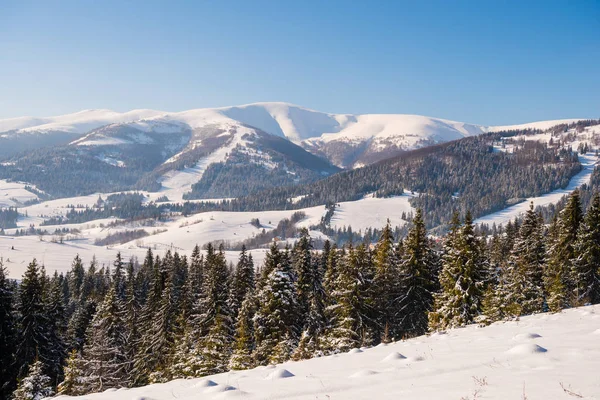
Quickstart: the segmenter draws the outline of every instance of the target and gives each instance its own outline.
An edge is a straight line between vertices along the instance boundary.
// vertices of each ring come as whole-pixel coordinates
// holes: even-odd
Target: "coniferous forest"
[[[222,249],[209,245],[204,253],[197,246],[189,258],[170,251],[161,257],[149,251],[142,263],[117,257],[112,266],[100,266],[93,260],[87,265],[77,256],[68,275],[48,274],[34,259],[19,282],[7,279],[4,269],[0,269],[0,399],[32,399],[56,394],[78,395],[122,387],[132,387],[180,378],[197,377],[237,369],[310,358],[402,339],[474,323],[484,324],[593,303],[600,303],[600,195],[596,194],[583,211],[578,190],[574,192],[548,226],[532,206],[522,219],[487,237],[477,235],[470,213],[454,214],[445,238],[428,237],[422,212],[417,210],[407,235],[398,239],[387,225],[376,243],[354,243],[342,248],[326,243],[322,251],[314,251],[307,231],[303,231],[293,246],[281,248],[274,242],[268,251],[264,264],[257,266],[243,248],[236,266],[227,264]]]

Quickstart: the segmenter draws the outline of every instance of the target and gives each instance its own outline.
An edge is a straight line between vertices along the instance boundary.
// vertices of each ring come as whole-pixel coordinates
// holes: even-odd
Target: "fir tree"
[[[255,347],[254,336],[254,325],[253,318],[257,308],[253,293],[249,291],[241,305],[235,327],[235,331],[233,351],[229,364],[229,368],[234,370],[249,369],[254,366],[253,353]]]
[[[0,258],[0,383],[0,398],[8,398],[8,394],[13,390],[16,376],[14,368],[14,363],[13,355],[16,345],[16,338],[15,333],[16,329],[16,325],[14,310],[13,290],[6,276],[6,271]]]
[[[510,256],[503,282],[506,287],[506,296],[503,300],[513,312],[518,312],[517,316],[522,315],[542,312],[544,303],[543,286],[543,274],[545,262],[545,253],[543,223],[540,216],[535,212],[533,203],[531,203],[520,227],[518,236],[514,242],[514,247]]]
[[[577,234],[583,217],[580,200],[579,193],[576,189],[570,196],[564,209],[560,212],[555,230],[553,233],[553,240],[549,249],[548,260],[548,265],[545,271],[544,279],[548,300],[548,305],[551,311],[559,311],[564,308],[572,306],[577,303],[576,284],[573,274],[573,262],[576,257],[574,245],[577,243]]]
[[[229,304],[232,320],[236,319],[242,303],[249,292],[255,289],[255,272],[252,257],[247,254],[245,245],[242,248],[236,268],[233,274],[230,290],[230,295]]]
[[[580,228],[577,241],[575,245],[575,251],[576,257],[573,261],[573,270],[572,275],[574,276],[576,285],[576,297],[577,304],[596,304],[600,303],[600,194],[596,193],[589,208]]]
[[[433,293],[436,289],[438,263],[437,258],[430,246],[427,237],[421,209],[418,209],[413,220],[413,226],[409,232],[406,240],[399,245],[396,253],[401,259],[399,270],[400,280],[400,296],[394,306],[395,311],[398,315],[393,318],[399,321],[399,331],[404,336],[418,336],[427,332],[428,324],[428,312],[432,310],[433,300]]]
[[[399,317],[396,311],[395,304],[400,295],[398,261],[395,256],[393,235],[389,221],[384,228],[375,248],[374,257],[374,264],[375,270],[374,285],[378,306],[377,317],[382,341],[387,342],[395,338],[399,338],[402,334],[399,330]]]
[[[64,379],[58,386],[58,393],[56,394],[63,395],[76,396],[86,394],[84,390],[83,380],[82,360],[78,351],[74,349],[70,353],[65,367],[64,368]]]
[[[54,396],[54,391],[51,382],[51,378],[44,374],[44,366],[42,362],[37,359],[29,368],[27,376],[20,381],[17,389],[13,394],[13,400],[40,400],[44,398]]]
[[[127,357],[125,353],[126,337],[126,328],[123,318],[123,304],[118,298],[116,286],[111,286],[92,321],[88,331],[86,343],[83,353],[81,385],[76,388],[86,393],[103,391],[109,388],[127,387]]]
[[[275,348],[279,345],[277,357],[282,356],[282,347],[287,348],[290,341],[297,340],[297,328],[296,324],[298,312],[296,294],[294,283],[294,276],[287,255],[280,253],[274,243],[267,255],[265,267],[270,271],[265,278],[264,283],[257,295],[259,307],[254,319],[255,325],[255,337],[256,343],[255,360],[258,365],[264,365],[271,361],[275,353]]]
[[[363,343],[367,345],[372,343],[364,343],[366,337],[370,337],[367,304],[370,288],[364,276],[362,267],[366,257],[366,252],[362,244],[356,250],[350,247],[345,256],[341,258],[337,265],[338,274],[335,283],[335,288],[331,294],[332,304],[326,308],[326,314],[330,322],[325,337],[324,348],[331,352],[346,352],[355,347],[360,347]]]
[[[30,364],[39,358],[42,363],[46,361],[46,352],[51,349],[48,348],[50,329],[50,322],[45,307],[43,295],[43,286],[40,268],[35,259],[28,266],[19,287],[18,320],[18,331],[16,351],[16,356],[18,376],[23,377],[26,373]]]
[[[470,213],[466,214],[464,225],[460,227],[458,217],[455,213],[451,223],[451,228],[444,247],[444,254],[442,258],[442,267],[439,278],[441,291],[434,296],[434,304],[433,311],[429,314],[430,330],[437,330],[458,327],[473,323],[482,312],[482,302],[485,289],[486,274],[487,268],[485,259],[482,253],[482,245],[475,236]]]

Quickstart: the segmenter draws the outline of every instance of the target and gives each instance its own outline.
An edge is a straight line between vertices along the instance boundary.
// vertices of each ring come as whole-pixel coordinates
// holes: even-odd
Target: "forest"
[[[112,266],[99,266],[93,259],[87,268],[77,255],[68,274],[51,276],[33,259],[20,282],[7,279],[4,269],[0,268],[0,382],[5,382],[0,397],[21,400],[59,394],[77,395],[122,387],[132,387],[182,378],[198,377],[227,371],[322,356],[476,323],[483,325],[522,316],[600,302],[600,195],[594,194],[585,213],[578,191],[574,191],[548,226],[532,204],[523,219],[490,236],[477,235],[470,211],[461,218],[454,212],[445,238],[428,237],[421,209],[415,213],[411,227],[405,237],[396,237],[388,223],[375,243],[351,243],[342,247],[327,243],[321,252],[314,251],[308,232],[303,230],[292,247],[272,243],[263,265],[255,266],[251,256],[242,248],[237,265],[227,265],[222,249],[208,244],[205,254],[197,246],[189,258],[169,251],[162,258],[149,250],[142,264],[117,257]]]

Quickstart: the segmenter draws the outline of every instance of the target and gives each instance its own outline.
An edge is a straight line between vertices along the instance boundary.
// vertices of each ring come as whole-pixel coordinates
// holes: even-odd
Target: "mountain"
[[[197,109],[174,113],[152,110],[135,110],[123,113],[106,110],[88,110],[62,116],[43,118],[25,117],[0,120],[0,177],[33,183],[53,196],[68,196],[96,191],[139,189],[165,192],[165,196],[176,198],[235,197],[274,187],[314,182],[343,168],[354,168],[370,164],[411,150],[494,131],[509,129],[539,129],[574,120],[549,121],[505,127],[484,126],[415,115],[393,114],[370,114],[360,115],[323,113],[286,103],[256,103],[232,107]]]

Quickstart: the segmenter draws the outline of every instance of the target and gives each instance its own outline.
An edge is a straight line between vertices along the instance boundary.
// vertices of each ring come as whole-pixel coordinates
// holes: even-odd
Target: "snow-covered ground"
[[[22,183],[14,182],[8,182],[5,180],[0,180],[0,208],[5,208],[10,207],[19,206],[26,202],[30,200],[34,200],[38,198],[34,193],[30,192],[25,189],[26,184]]]
[[[570,180],[566,188],[556,190],[538,197],[532,197],[524,201],[494,213],[479,218],[474,221],[477,224],[486,224],[491,227],[494,223],[498,226],[503,225],[526,212],[529,208],[532,201],[535,206],[546,206],[557,203],[564,196],[568,195],[576,189],[589,182],[594,169],[598,163],[598,157],[591,154],[579,156],[583,169]]]
[[[403,211],[408,217],[408,213],[416,211],[410,206],[409,199],[415,195],[407,191],[403,195],[386,198],[376,198],[372,196],[367,196],[359,201],[338,203],[331,221],[330,225],[335,228],[352,227],[353,232],[363,231],[370,227],[379,229],[386,225],[388,218],[392,226],[402,226],[408,222],[402,219]]]
[[[227,373],[201,378],[175,381],[138,388],[114,390],[78,397],[91,400],[130,400],[135,399],[172,400],[240,398],[245,399],[412,399],[416,400],[445,399],[451,400],[498,399],[600,399],[600,305],[567,310],[558,314],[546,314],[524,317],[517,321],[496,323],[484,328],[472,326],[371,348],[355,349],[348,353],[302,361]],[[71,397],[59,396],[63,400]]]
[[[190,254],[196,244],[201,245],[216,241],[224,241],[234,244],[253,237],[264,231],[273,230],[282,219],[288,219],[297,211],[305,212],[305,216],[296,226],[308,228],[318,224],[327,211],[324,205],[297,210],[253,212],[206,212],[185,217],[179,216],[150,227],[141,226],[139,222],[112,224],[119,221],[116,217],[75,224],[40,226],[41,222],[50,217],[65,215],[71,205],[82,207],[95,205],[100,195],[104,200],[109,194],[93,194],[93,195],[49,201],[19,209],[20,214],[28,214],[18,220],[19,229],[26,229],[31,225],[47,230],[49,234],[41,239],[37,236],[18,237],[10,236],[0,236],[0,257],[4,258],[11,277],[20,277],[28,263],[35,257],[44,264],[49,272],[67,272],[76,253],[89,262],[94,254],[100,263],[110,264],[119,250],[127,258],[134,256],[142,259],[148,247],[160,253],[172,248],[184,254]],[[389,217],[392,226],[402,226],[407,222],[402,219],[402,213],[414,211],[408,202],[412,195],[407,192],[403,195],[384,199],[367,196],[359,201],[338,203],[330,226],[338,228],[352,226],[354,231],[383,227]],[[121,245],[109,246],[94,246],[95,241],[108,235],[142,228],[151,235]],[[76,229],[80,232],[64,235],[64,244],[52,243],[60,239],[54,232],[61,228]],[[309,231],[314,239],[327,239],[319,231]],[[264,250],[256,250],[256,259],[262,261]],[[250,221],[259,218],[261,226],[257,228]],[[231,252],[227,257],[234,261],[237,257],[237,252]],[[14,234],[16,229],[7,229],[6,234]]]

